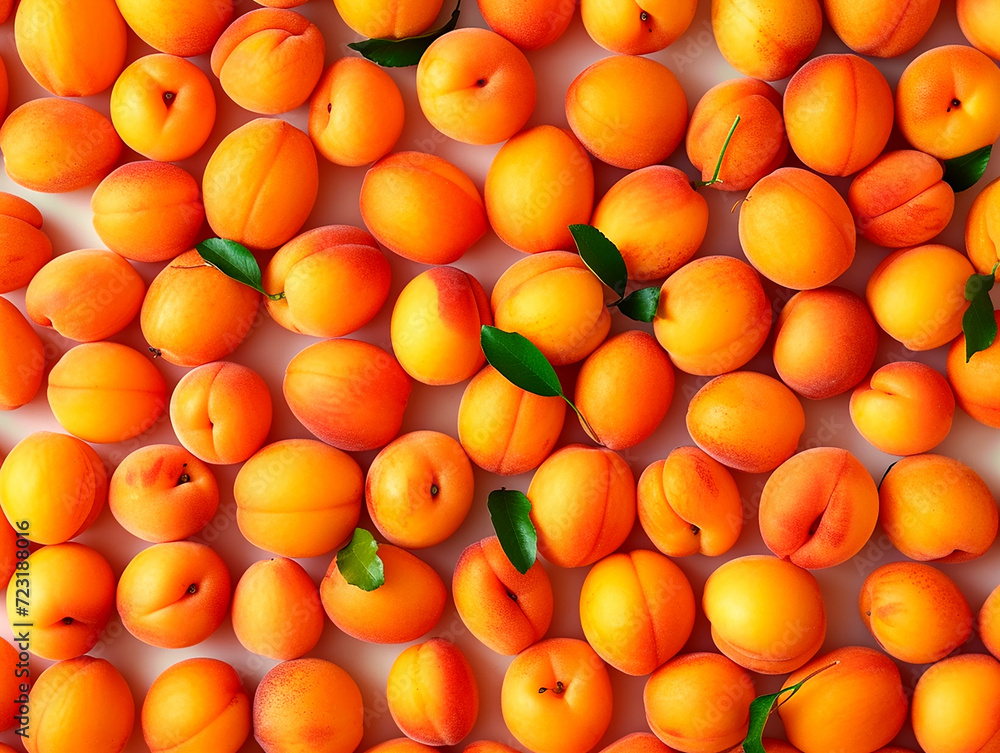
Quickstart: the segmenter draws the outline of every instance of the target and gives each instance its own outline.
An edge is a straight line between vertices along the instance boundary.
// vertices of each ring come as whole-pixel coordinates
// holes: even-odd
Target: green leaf
[[[788,697],[782,703],[790,699],[808,680],[838,664],[839,660],[814,671],[797,684],[783,688],[775,693],[757,697],[750,703],[748,733],[742,744],[743,753],[766,753],[762,741],[763,731],[770,716],[778,706],[780,697],[787,693]]]
[[[995,273],[1000,263],[998,263],[988,275],[973,274],[966,283],[965,298],[971,302],[963,318],[963,329],[966,339],[966,363],[970,360],[974,354],[990,347],[996,340],[998,329],[990,294],[995,282]]]
[[[384,564],[377,554],[378,544],[367,530],[360,528],[356,528],[350,542],[344,547],[338,551],[336,558],[338,570],[348,583],[365,591],[373,591],[384,584]]]
[[[741,116],[737,114],[724,142],[720,152],[713,176],[709,181],[696,181],[691,184],[693,188],[708,187],[721,182],[719,178],[723,161],[734,133],[741,120]]]
[[[943,180],[950,185],[956,193],[964,191],[970,188],[978,182],[985,172],[988,165],[991,153],[992,145],[981,148],[969,154],[944,161],[945,170]]]
[[[495,327],[483,325],[481,329],[481,345],[488,362],[509,381],[519,388],[537,395],[549,397],[564,397],[562,387],[552,366],[536,346],[523,336],[517,333],[506,332]]]
[[[370,39],[349,44],[348,47],[359,52],[366,58],[384,67],[405,67],[417,65],[424,52],[435,40],[456,28],[460,13],[460,0],[459,0],[448,22],[439,29],[417,36],[401,39]]]
[[[267,294],[262,285],[262,275],[258,262],[250,251],[243,245],[235,241],[218,238],[210,238],[198,244],[196,249],[206,263],[216,268],[229,277],[259,292],[273,300],[284,298],[284,292],[273,295]]]
[[[652,322],[658,310],[660,294],[660,288],[655,286],[640,289],[635,291],[624,298],[617,304],[619,311],[633,320],[644,322]]]
[[[493,526],[502,548],[513,566],[522,574],[527,573],[537,559],[537,535],[536,530],[530,518],[531,502],[521,491],[501,489],[492,491],[488,498],[488,506]]]
[[[586,224],[575,224],[568,226],[581,258],[587,266],[600,280],[617,294],[620,301],[625,294],[628,280],[628,275],[625,261],[615,244],[596,228]]]

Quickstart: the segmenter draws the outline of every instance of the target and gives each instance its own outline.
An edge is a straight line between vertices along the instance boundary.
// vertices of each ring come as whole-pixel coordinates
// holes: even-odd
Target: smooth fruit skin
[[[919,0],[915,2],[875,0],[823,0],[825,16],[835,32],[846,45],[859,54],[887,58],[900,56],[912,49],[932,27],[940,5],[940,0]]]
[[[965,235],[966,251],[979,274],[990,274],[1000,260],[1000,185],[1000,179],[996,179],[985,186],[975,198],[967,216]]]
[[[994,7],[990,0],[957,0],[956,7],[958,21],[962,32],[966,38],[973,46],[995,59],[1000,59],[1000,35],[997,31],[993,15]]]
[[[927,753],[952,753],[956,751],[988,751],[995,749],[1000,735],[1000,664],[990,655],[971,653],[946,658],[931,666],[919,679],[914,690],[912,704],[912,726],[921,750]]]
[[[712,29],[720,51],[730,65],[744,75],[770,81],[775,81],[789,76],[809,57],[819,40],[822,27],[822,10],[818,0],[711,0]]]
[[[977,616],[976,630],[987,650],[996,658],[1000,653],[1000,586],[997,586],[989,595],[984,602]]]
[[[1000,375],[1000,341],[995,341],[989,348],[974,355],[971,360],[967,358],[967,347],[965,335],[961,334],[949,348],[947,359],[947,377],[955,395],[956,403],[970,416],[981,423],[996,428],[1000,428],[1000,397],[995,388]],[[994,311],[994,319],[1000,323],[1000,311]]]
[[[481,14],[491,29],[507,39],[523,50],[534,50],[543,48],[557,41],[567,29],[575,14],[576,4],[575,0],[530,0],[530,2],[513,5],[503,0],[478,0],[478,6]]]
[[[217,39],[229,24],[234,14],[234,0],[115,0],[129,27],[144,41],[158,51],[182,57],[192,57],[210,52]]]
[[[630,55],[643,55],[661,50],[675,42],[689,27],[695,15],[698,0],[649,0],[640,6],[628,0],[581,0],[580,9],[585,29],[594,41],[602,47],[612,52]]]
[[[19,196],[0,191],[0,293],[8,293],[26,286],[41,267],[52,258],[52,247],[48,236],[41,230],[43,222],[42,215],[34,205]]]
[[[434,22],[442,8],[443,0],[404,0],[387,5],[379,0],[334,0],[336,8],[344,23],[357,33],[365,37],[376,38],[401,39],[418,35],[427,30]]]
[[[0,297],[0,330],[5,334],[0,344],[0,410],[14,410],[28,403],[34,398],[41,386],[45,363],[44,346],[41,339],[18,309],[6,299]]]

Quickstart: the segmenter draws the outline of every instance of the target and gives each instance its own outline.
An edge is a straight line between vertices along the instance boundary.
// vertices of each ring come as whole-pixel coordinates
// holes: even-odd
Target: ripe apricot
[[[672,44],[687,30],[694,18],[698,0],[684,0],[677,2],[658,0],[643,3],[641,7],[625,0],[613,0],[607,3],[596,0],[581,0],[580,7],[582,19],[586,30],[593,40],[602,47],[613,52],[631,55],[643,55],[661,50]]]
[[[536,0],[518,5],[512,5],[502,0],[478,0],[478,6],[481,14],[491,29],[507,39],[523,50],[537,50],[552,44],[562,36],[568,27],[574,15],[576,4],[575,0]]]
[[[16,726],[18,721],[15,717],[21,715],[22,681],[26,688],[30,683],[30,678],[22,677],[26,668],[17,666],[20,659],[20,653],[8,640],[1,640],[0,645],[0,667],[3,671],[0,675],[0,698],[5,705],[0,712],[0,730],[6,731]],[[0,745],[0,753],[15,753],[15,749],[6,745]]]
[[[22,198],[13,194],[0,192],[0,293],[7,293],[25,287],[40,268],[52,258],[52,247],[49,238],[41,229],[43,221],[42,215],[34,205]]]
[[[464,747],[462,753],[516,753],[515,749],[505,744],[489,740],[481,740],[469,744]],[[413,744],[420,745],[418,742]]]
[[[986,185],[975,198],[969,210],[966,223],[965,236],[966,250],[976,270],[981,274],[990,274],[1000,260],[1000,251],[997,246],[1000,241],[1000,178]]]
[[[921,750],[927,753],[945,753],[958,750],[986,751],[995,746],[1000,735],[1000,664],[991,656],[974,653],[946,658],[929,667],[921,676],[914,688],[912,706],[912,726]]]
[[[919,0],[913,3],[884,2],[880,0],[823,0],[826,18],[839,38],[851,49],[860,54],[885,58],[897,57],[911,50],[924,36],[932,26],[939,8],[940,0]]]
[[[388,5],[370,0],[334,0],[336,8],[344,23],[357,33],[366,37],[377,38],[400,39],[421,34],[432,25],[442,8],[443,0],[405,0]]]
[[[30,402],[37,393],[41,386],[45,364],[44,347],[41,339],[18,309],[6,299],[0,298],[0,330],[5,334],[0,344],[0,410],[14,410]]]
[[[233,17],[235,0],[136,0],[115,0],[129,27],[145,42],[158,51],[182,57],[191,57],[210,52],[214,44]]]
[[[976,629],[979,636],[987,650],[995,657],[1000,653],[1000,586],[997,586],[989,595],[984,602],[978,614]]]
[[[423,744],[404,736],[379,743],[367,749],[364,753],[433,753],[437,748]],[[475,752],[477,743],[473,743],[466,747],[463,753],[471,749]],[[501,751],[496,751],[491,748],[487,748],[483,753],[506,753]]]
[[[811,54],[819,40],[822,29],[822,11],[819,0],[712,0],[711,7],[712,30],[721,54],[731,66],[744,75],[770,81],[774,81],[790,76]]]
[[[1000,428],[1000,397],[995,388],[1000,370],[1000,342],[995,342],[988,349],[976,353],[971,359],[967,358],[966,336],[962,334],[954,341],[949,349],[946,363],[948,380],[954,393],[957,404],[969,415],[976,420],[988,426]],[[994,311],[994,319],[1000,323],[1000,311]]]
[[[957,16],[961,31],[969,42],[975,47],[995,59],[1000,58],[1000,38],[997,34],[997,30],[992,21],[990,3],[979,0],[957,0],[956,7]]]
[[[675,753],[654,735],[648,732],[636,732],[623,737],[601,749],[600,753]]]
[[[0,521],[0,587],[6,587],[13,573],[15,572],[18,560],[17,553],[19,539],[12,525],[5,518]],[[0,721],[4,717],[0,713]],[[25,547],[24,543],[21,548]]]

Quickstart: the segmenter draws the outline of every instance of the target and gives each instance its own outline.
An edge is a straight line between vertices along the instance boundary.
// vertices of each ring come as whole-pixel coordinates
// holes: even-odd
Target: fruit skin
[[[947,377],[954,393],[957,404],[970,416],[981,423],[996,428],[1000,428],[1000,397],[995,388],[1000,371],[1000,342],[995,341],[991,347],[975,354],[971,360],[967,360],[966,353],[967,348],[965,335],[961,334],[952,344],[949,349],[946,363]],[[994,319],[1000,323],[1000,311],[994,311]]]
[[[940,0],[919,0],[914,3],[884,2],[880,0],[823,0],[825,16],[835,32],[846,45],[859,54],[887,58],[897,57],[909,51],[922,39],[932,26],[939,8]]]
[[[989,594],[984,602],[977,616],[976,630],[987,650],[996,658],[1000,652],[1000,585]]]
[[[665,0],[650,0],[641,6],[641,13],[636,13],[636,6],[624,0],[605,2],[598,0],[581,0],[580,7],[582,20],[588,33],[595,42],[609,51],[629,55],[643,55],[661,50],[675,42],[689,27],[695,16],[697,0],[682,0],[676,3]]]
[[[914,690],[912,704],[912,726],[921,750],[927,753],[947,753],[958,750],[986,751],[995,746],[1000,729],[1000,664],[993,657],[983,654],[973,653],[945,658],[929,667],[919,679]]]
[[[381,2],[369,0],[334,0],[336,8],[344,23],[357,33],[365,37],[374,38],[400,39],[418,35],[431,27],[442,8],[443,0],[406,0],[388,6]]]
[[[404,736],[379,743],[367,749],[364,753],[433,753],[436,748],[415,741]],[[495,750],[491,747],[487,747],[482,753],[508,753],[507,751]],[[478,743],[471,743],[463,752],[471,750],[476,751]],[[490,746],[499,745],[499,743],[482,743]]]
[[[770,81],[775,81],[790,76],[811,54],[819,40],[822,27],[822,10],[818,0],[712,0],[711,7],[712,28],[719,50],[730,65],[744,75]]]
[[[996,179],[985,186],[975,198],[967,216],[965,235],[966,250],[976,270],[981,274],[990,274],[1000,260],[1000,204],[1000,179]]]
[[[20,700],[22,695],[29,691],[31,678],[27,677],[23,678],[19,677],[17,664],[20,660],[20,651],[9,642],[3,639],[0,643],[0,669],[2,673],[0,681],[0,699],[4,703],[3,710],[0,714],[0,730],[6,731],[15,727],[18,722],[16,716],[21,715]],[[0,753],[15,753],[15,748],[0,744]]]
[[[992,12],[993,8],[990,2],[981,0],[958,0],[956,4],[957,15],[960,28],[965,37],[973,46],[995,59],[1000,58],[1000,37],[993,22]]]
[[[184,57],[191,57],[210,52],[217,39],[228,25],[234,14],[234,0],[192,0],[182,3],[177,0],[115,0],[128,25],[144,41],[158,51]]]
[[[7,293],[25,287],[40,268],[52,258],[52,247],[49,238],[41,229],[43,222],[42,215],[34,205],[22,198],[13,194],[0,192],[0,293]]]
[[[18,309],[6,299],[0,297],[0,330],[5,334],[0,344],[0,410],[14,410],[28,403],[34,398],[41,386],[45,363],[44,346],[41,339]]]
[[[636,732],[623,737],[601,749],[600,753],[675,753],[672,749],[668,747],[654,735],[648,732]]]
[[[568,27],[574,15],[576,3],[562,0],[533,0],[513,6],[503,0],[478,0],[478,6],[481,14],[491,29],[507,39],[523,50],[537,50],[552,44],[561,37]]]

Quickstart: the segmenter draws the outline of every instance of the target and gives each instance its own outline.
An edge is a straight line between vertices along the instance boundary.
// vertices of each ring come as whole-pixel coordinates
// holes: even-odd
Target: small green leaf
[[[766,753],[762,741],[763,731],[770,716],[778,706],[780,697],[787,692],[788,696],[782,703],[790,699],[808,680],[838,664],[839,660],[814,671],[797,684],[783,688],[775,693],[757,697],[750,703],[748,733],[742,744],[743,753]]]
[[[522,574],[527,573],[537,559],[537,535],[536,530],[530,518],[531,502],[521,491],[502,489],[492,491],[488,498],[488,506],[493,526],[502,548],[513,566]]]
[[[627,268],[624,259],[615,244],[596,228],[586,224],[575,224],[568,226],[581,258],[587,266],[601,281],[615,292],[620,301],[625,294],[628,280]]]
[[[713,176],[709,181],[698,181],[692,182],[692,188],[707,187],[723,182],[719,178],[723,161],[734,133],[741,120],[741,116],[737,114],[724,142],[720,152]]]
[[[994,286],[996,270],[1000,263],[998,263],[988,275],[973,274],[966,283],[965,298],[971,302],[963,318],[963,329],[966,339],[966,363],[970,360],[974,354],[990,347],[996,340],[998,329],[993,306],[990,296],[990,292]]]
[[[978,182],[985,172],[988,165],[991,153],[992,145],[981,148],[969,154],[944,161],[944,181],[949,184],[956,193],[964,191],[970,188]]]
[[[636,321],[647,322],[652,322],[658,310],[660,294],[660,288],[656,286],[638,289],[624,298],[617,304],[619,311],[628,317]]]
[[[348,583],[365,591],[373,591],[384,584],[384,564],[377,554],[378,544],[367,530],[360,528],[356,528],[350,542],[344,547],[338,551],[336,558],[338,570]]]
[[[261,272],[258,262],[250,251],[243,245],[235,241],[218,238],[210,238],[198,244],[196,249],[206,263],[216,268],[229,277],[259,292],[273,300],[278,300],[284,298],[284,293],[270,295],[263,289]]]
[[[350,44],[347,46],[359,52],[366,58],[384,67],[407,67],[417,65],[424,52],[436,39],[456,28],[460,13],[460,0],[459,0],[448,22],[439,29],[417,36],[401,39],[370,39]]]
[[[509,381],[523,390],[545,397],[564,397],[562,387],[552,366],[538,348],[525,337],[517,333],[506,332],[495,327],[483,325],[481,329],[481,345],[488,362]]]

